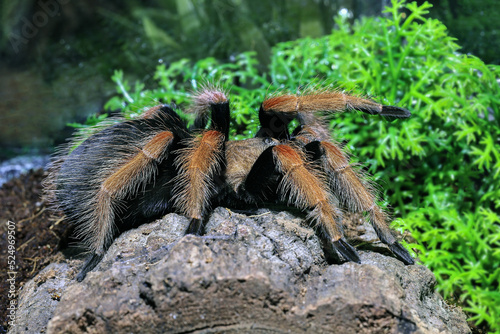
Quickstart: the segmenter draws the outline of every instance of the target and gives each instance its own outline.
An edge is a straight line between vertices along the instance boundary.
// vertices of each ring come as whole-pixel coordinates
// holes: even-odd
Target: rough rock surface
[[[464,315],[460,310],[449,307],[435,291],[435,278],[427,268],[420,265],[406,266],[396,259],[382,254],[383,246],[372,245],[370,251],[360,251],[362,264],[348,263],[330,266],[325,260],[318,238],[302,219],[285,212],[273,213],[260,210],[254,217],[235,213],[219,207],[213,213],[208,223],[206,237],[182,236],[188,224],[187,219],[174,214],[126,233],[116,240],[99,266],[80,283],[67,279],[75,276],[81,263],[77,261],[57,263],[47,268],[25,288],[20,300],[17,326],[10,332],[89,333],[221,333],[470,333]],[[372,228],[363,224],[360,240],[371,239]],[[59,302],[49,291],[62,295]]]

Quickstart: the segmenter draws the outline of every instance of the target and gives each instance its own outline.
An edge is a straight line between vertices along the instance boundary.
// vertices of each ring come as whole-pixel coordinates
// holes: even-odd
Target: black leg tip
[[[347,261],[355,262],[357,263],[361,263],[361,261],[357,252],[355,248],[350,245],[344,238],[342,238],[332,243],[334,250],[342,257]]]
[[[415,260],[411,257],[410,253],[398,242],[395,242],[395,243],[388,245],[390,249],[397,258],[407,265],[411,265],[415,264]]]
[[[204,230],[203,222],[202,219],[198,219],[195,218],[191,219],[190,223],[186,232],[186,234],[191,234],[199,236],[203,234]]]
[[[82,282],[86,275],[86,272],[80,271],[76,277],[76,279],[78,282]]]
[[[98,255],[94,253],[93,252],[86,260],[81,270],[76,277],[76,280],[79,282],[83,281],[83,280],[86,276],[87,273],[95,268],[99,263],[102,259],[104,255]]]
[[[408,110],[403,108],[392,106],[383,106],[381,111],[379,115],[387,117],[390,119],[408,118],[411,117],[411,112]]]

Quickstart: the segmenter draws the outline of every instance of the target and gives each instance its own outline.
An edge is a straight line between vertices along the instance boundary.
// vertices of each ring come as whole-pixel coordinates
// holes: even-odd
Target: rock
[[[18,177],[22,174],[29,172],[31,170],[35,170],[41,168],[45,168],[50,160],[50,156],[46,155],[23,155],[1,162],[0,163],[0,186],[12,179]]]
[[[59,303],[61,296],[69,285],[73,283],[74,269],[72,270],[69,263],[62,262],[62,263],[55,262],[50,264],[35,277],[24,285],[19,297],[18,304],[18,308],[16,312],[16,326],[10,329],[9,333],[41,333],[47,326],[48,321],[52,318],[54,311]],[[80,261],[70,261],[73,262],[82,262]]]
[[[88,274],[83,282],[59,283],[63,290],[61,300],[43,307],[52,309],[36,315],[44,318],[36,320],[18,316],[18,325],[10,332],[37,332],[45,330],[44,321],[48,333],[156,332],[161,333],[431,333],[470,333],[463,313],[458,309],[448,306],[434,289],[436,282],[432,273],[422,265],[406,266],[394,258],[372,251],[360,251],[362,264],[349,263],[329,265],[326,261],[318,238],[302,219],[286,212],[276,213],[260,210],[253,216],[239,214],[218,207],[211,215],[205,237],[183,236],[189,220],[175,214],[169,214],[162,219],[127,232],[117,239],[96,269]],[[60,263],[46,269],[39,276],[53,270],[57,275],[39,283],[35,290],[25,289],[20,301],[32,300],[33,305],[23,304],[27,312],[36,305],[44,305],[38,299],[50,299],[46,286],[75,276],[79,268]],[[363,225],[363,229],[372,233],[371,226]]]

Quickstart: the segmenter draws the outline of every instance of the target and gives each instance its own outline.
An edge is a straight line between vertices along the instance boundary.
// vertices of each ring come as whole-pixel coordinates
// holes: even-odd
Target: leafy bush
[[[155,76],[159,86],[148,90],[139,82],[132,89],[119,70],[113,77],[119,93],[107,103],[108,109],[124,109],[125,117],[134,117],[145,106],[151,106],[160,101],[184,105],[190,92],[205,81],[219,82],[230,89],[233,114],[231,138],[238,139],[254,135],[258,126],[256,110],[267,93],[279,90],[298,92],[310,84],[332,85],[342,82],[342,88],[369,95],[386,104],[396,104],[412,110],[412,119],[391,122],[353,112],[332,117],[331,128],[336,137],[349,140],[348,146],[360,162],[366,166],[385,190],[385,199],[392,204],[395,216],[402,217],[394,222],[394,227],[410,231],[418,242],[408,245],[437,276],[439,290],[447,297],[458,296],[476,325],[488,327],[494,332],[500,332],[500,294],[499,290],[500,272],[500,168],[500,67],[485,65],[480,59],[457,53],[459,47],[441,22],[424,17],[431,5],[392,0],[392,7],[386,9],[387,18],[367,18],[350,26],[342,17],[335,19],[338,27],[330,35],[315,39],[307,38],[279,44],[273,48],[268,73],[259,73],[255,53],[242,53],[229,63],[221,63],[212,57],[194,62],[183,59],[166,66],[158,65]]]

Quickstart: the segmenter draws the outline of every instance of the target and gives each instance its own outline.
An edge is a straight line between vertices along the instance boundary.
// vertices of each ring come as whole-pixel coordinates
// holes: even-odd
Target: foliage
[[[430,11],[429,15],[440,20],[449,28],[449,34],[459,39],[464,52],[471,53],[477,56],[486,62],[496,64],[500,64],[500,44],[490,42],[498,39],[500,32],[500,21],[497,19],[500,15],[500,7],[496,0],[432,0],[433,7]],[[424,1],[418,0],[419,3]]]
[[[238,54],[231,63],[220,63],[212,57],[194,62],[184,59],[157,68],[155,76],[159,86],[148,90],[139,82],[132,88],[118,70],[113,77],[119,94],[107,103],[109,109],[123,109],[126,117],[135,117],[143,107],[162,102],[184,105],[191,90],[206,82],[219,82],[231,91],[231,101],[233,113],[231,138],[236,139],[252,136],[257,128],[256,109],[265,96],[278,90],[299,92],[309,85],[334,86],[334,82],[344,82],[342,88],[359,93],[363,92],[386,104],[397,104],[412,110],[413,116],[408,120],[389,121],[352,112],[332,116],[331,127],[337,138],[349,140],[348,146],[360,162],[370,170],[385,191],[384,197],[393,205],[394,214],[403,218],[393,222],[396,227],[410,231],[418,242],[408,245],[437,276],[439,290],[447,297],[458,295],[475,324],[490,328],[494,332],[500,332],[500,326],[496,320],[500,318],[500,215],[500,88],[498,83],[500,67],[486,65],[478,58],[457,53],[458,47],[438,20],[425,18],[430,5],[392,0],[392,7],[386,9],[387,18],[366,18],[352,25],[340,17],[336,19],[337,27],[330,35],[315,39],[309,38],[278,44],[273,48],[268,73],[260,73],[254,52]]]
[[[35,0],[18,1],[3,1],[0,5],[0,49],[3,60],[12,64],[33,63],[47,81],[54,80],[62,70],[80,69],[71,76],[78,75],[85,67],[85,73],[108,77],[114,68],[123,68],[127,74],[148,82],[157,62],[170,62],[183,57],[198,59],[208,56],[227,60],[239,51],[256,50],[260,62],[266,65],[271,46],[278,42],[293,39],[305,34],[319,36],[331,30],[333,23],[330,18],[340,9],[336,1],[327,2],[311,0],[261,1],[247,0],[152,0],[148,1],[120,0],[51,3]],[[27,26],[32,24],[36,31],[32,37]],[[45,15],[47,22],[35,22]],[[357,8],[379,8],[375,5]]]

